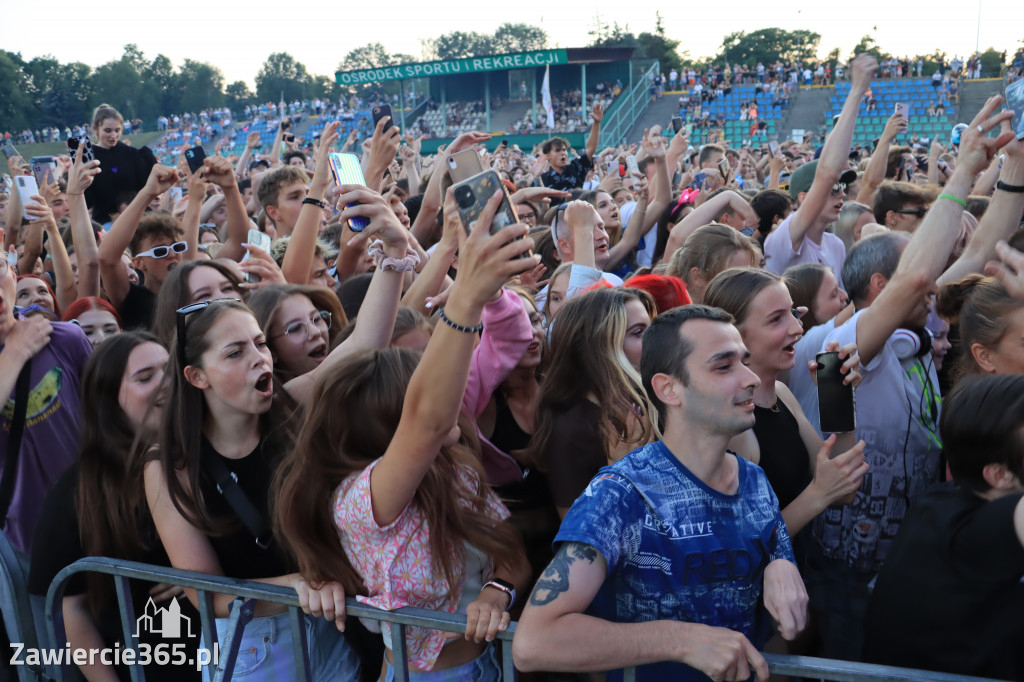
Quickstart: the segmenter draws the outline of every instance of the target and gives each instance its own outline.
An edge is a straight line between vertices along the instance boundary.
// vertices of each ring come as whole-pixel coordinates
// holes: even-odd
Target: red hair
[[[642,274],[629,279],[623,286],[644,290],[651,294],[655,301],[659,314],[676,307],[691,304],[692,301],[688,294],[686,286],[682,279],[672,276],[652,274]]]
[[[54,309],[53,311],[57,318],[61,318],[61,312],[57,297],[52,288],[45,278],[39,276],[34,274],[26,274],[17,276],[17,283],[28,278],[35,278],[42,282],[47,289],[53,302]]]
[[[69,322],[77,318],[85,312],[92,310],[99,310],[107,312],[113,315],[119,327],[123,328],[123,324],[120,316],[116,309],[107,301],[99,297],[91,296],[77,299],[69,305],[61,317],[61,321]]]

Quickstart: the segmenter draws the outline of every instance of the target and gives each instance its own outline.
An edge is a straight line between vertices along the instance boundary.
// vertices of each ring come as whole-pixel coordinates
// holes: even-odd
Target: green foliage
[[[815,59],[820,39],[820,34],[804,30],[788,31],[778,28],[765,28],[749,33],[741,31],[728,34],[723,40],[720,58],[729,64],[740,64],[748,66],[755,66],[759,63],[767,65],[780,61],[806,61]]]
[[[638,47],[637,37],[630,31],[628,25],[620,26],[617,21],[609,24],[601,18],[600,14],[595,14],[593,26],[588,32],[591,37],[590,47]]]
[[[226,87],[225,105],[233,112],[244,110],[245,106],[250,105],[255,103],[255,97],[245,82],[241,81],[234,81]]]
[[[495,53],[511,53],[532,51],[546,49],[548,45],[548,35],[542,28],[522,23],[505,23],[498,27],[494,34],[492,43]]]
[[[261,102],[276,102],[283,97],[286,102],[304,98],[308,79],[308,74],[304,65],[294,59],[290,54],[282,52],[270,55],[261,67],[255,78],[257,99]]]
[[[859,54],[866,53],[873,55],[878,60],[888,57],[888,54],[883,52],[878,46],[873,37],[865,34],[854,48],[850,58],[851,60]]]
[[[982,67],[982,77],[997,77],[1001,75],[1001,70],[1003,65],[1006,61],[1006,53],[998,51],[990,47],[980,54],[980,58]]]

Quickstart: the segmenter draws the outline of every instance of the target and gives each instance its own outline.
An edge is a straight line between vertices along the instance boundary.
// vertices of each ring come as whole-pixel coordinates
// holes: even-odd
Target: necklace
[[[768,410],[773,413],[779,413],[780,411],[778,404],[778,398],[771,406],[758,405],[757,403],[754,404],[758,407]]]

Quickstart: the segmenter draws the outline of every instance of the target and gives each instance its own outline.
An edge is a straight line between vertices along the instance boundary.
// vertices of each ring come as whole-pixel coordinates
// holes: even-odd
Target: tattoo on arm
[[[571,566],[576,560],[584,560],[593,565],[597,557],[597,550],[592,546],[576,542],[570,542],[562,545],[557,553],[540,578],[530,597],[530,604],[536,606],[541,606],[551,603],[561,594],[569,590],[569,574]]]

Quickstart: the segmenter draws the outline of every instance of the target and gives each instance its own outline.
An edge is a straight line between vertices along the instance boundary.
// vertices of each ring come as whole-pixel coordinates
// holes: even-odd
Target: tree
[[[497,54],[533,51],[546,49],[548,42],[548,34],[541,28],[522,23],[505,23],[498,27],[493,36],[492,47]]]
[[[254,103],[256,99],[246,83],[242,81],[234,81],[226,87],[225,103],[228,109],[237,116],[241,114],[246,106]]]
[[[640,58],[659,60],[661,70],[667,72],[681,67],[682,61],[678,52],[679,41],[669,39],[666,35],[660,12],[656,12],[656,25],[654,33],[644,32],[637,37]]]
[[[769,64],[779,61],[788,61],[807,62],[815,59],[820,38],[820,34],[804,30],[788,31],[778,28],[767,28],[748,33],[741,31],[728,34],[723,40],[720,58],[730,64],[741,64],[752,67],[758,63]]]
[[[25,63],[19,54],[0,50],[0,131],[16,132],[34,126],[38,111],[28,91],[29,84],[25,72]]]
[[[159,54],[143,69],[142,88],[144,94],[139,97],[139,117],[149,121],[154,121],[159,117],[181,111],[181,83],[174,71],[174,65],[166,55]]]
[[[42,96],[40,104],[40,113],[43,124],[63,127],[86,123],[90,126],[92,113],[89,103],[92,98],[91,82],[92,70],[88,65],[80,62],[59,65],[51,85]]]
[[[634,34],[629,31],[628,24],[622,27],[616,22],[610,25],[601,18],[599,14],[595,14],[593,27],[588,32],[592,39],[589,46],[594,47],[636,47],[638,42]]]
[[[438,60],[450,60],[483,55],[494,54],[494,39],[490,36],[474,32],[455,31],[440,36],[432,41],[431,46]]]
[[[303,98],[307,84],[308,74],[305,66],[294,59],[290,54],[282,52],[270,55],[260,69],[255,78],[257,100],[263,102],[277,102],[283,96],[286,101],[290,101]]]
[[[877,60],[881,60],[886,56],[877,45],[875,39],[869,35],[864,35],[855,47],[851,56],[851,60],[860,54],[865,53],[873,55]]]
[[[220,70],[214,66],[207,63],[186,59],[179,71],[178,79],[181,85],[182,96],[181,107],[183,111],[195,112],[203,109],[220,107],[224,101],[224,95],[223,91],[224,77]]]
[[[348,52],[338,67],[338,71],[344,71],[381,68],[395,63],[392,56],[382,43],[377,42],[358,47]]]

